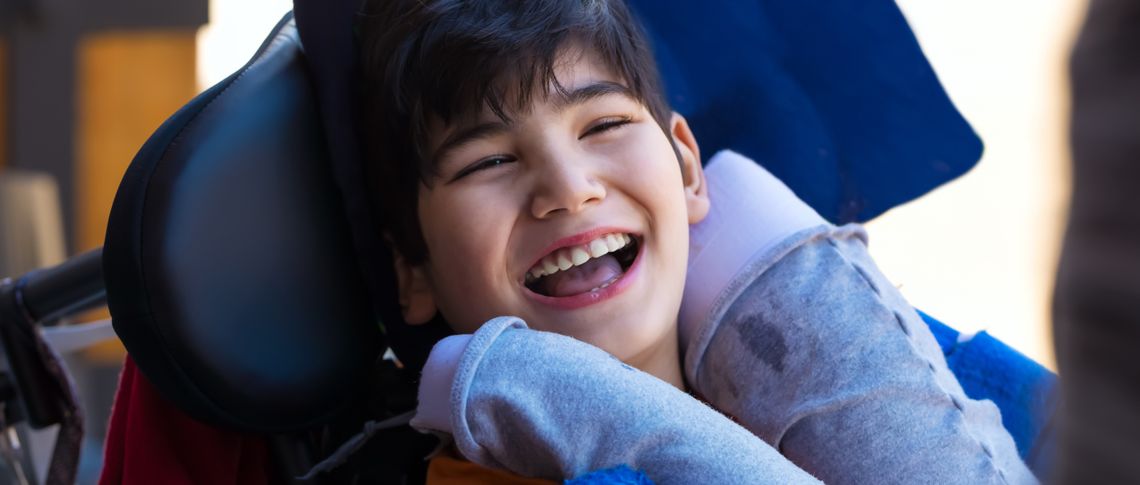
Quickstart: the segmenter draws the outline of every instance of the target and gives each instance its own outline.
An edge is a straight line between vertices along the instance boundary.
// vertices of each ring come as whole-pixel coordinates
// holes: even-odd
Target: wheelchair
[[[59,265],[4,281],[0,288],[0,337],[9,368],[0,378],[6,423],[23,422],[33,428],[75,426],[77,410],[64,373],[40,336],[57,319],[106,303],[116,332],[142,374],[164,398],[191,417],[216,427],[267,436],[279,475],[295,483],[396,482],[422,477],[423,458],[436,444],[433,438],[399,425],[373,435],[358,454],[379,458],[352,462],[306,481],[299,477],[360,430],[361,423],[395,417],[414,409],[417,374],[435,341],[450,333],[444,321],[413,327],[401,322],[388,260],[363,192],[356,115],[352,24],[357,2],[298,0],[247,64],[173,114],[140,149],[118,188],[104,247]],[[629,2],[649,30],[670,103],[688,118],[707,153],[730,147],[761,162],[821,214],[836,223],[866,221],[968,171],[980,157],[982,143],[947,98],[897,7],[889,0],[836,0],[813,6],[792,2],[704,2],[636,0]],[[1052,452],[1055,375],[983,333],[969,339],[923,314],[969,396],[996,401],[1024,459],[1039,477],[1046,477]]]

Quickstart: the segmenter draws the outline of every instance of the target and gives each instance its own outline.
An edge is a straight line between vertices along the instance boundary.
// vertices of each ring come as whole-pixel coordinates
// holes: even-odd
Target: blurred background
[[[911,203],[890,211],[869,224],[872,256],[913,305],[962,331],[985,330],[1051,369],[1056,370],[1051,338],[1050,316],[1051,294],[1069,202],[1069,112],[1068,57],[1088,4],[1083,0],[1045,0],[932,2],[917,0],[897,0],[949,95],[986,144],[985,154],[975,170]]]
[[[949,94],[986,143],[986,153],[979,166],[965,176],[870,223],[872,254],[915,306],[962,331],[985,330],[1054,370],[1048,307],[1069,195],[1067,58],[1086,4],[1085,0],[961,0],[954,2],[898,1]],[[224,78],[243,64],[292,3],[284,0],[107,0],[100,2],[37,2],[0,0],[0,277],[17,275],[102,245],[106,219],[117,184],[135,152],[164,119],[200,91]],[[114,343],[68,356],[90,415],[81,483],[93,483],[98,474],[105,423],[123,351]],[[28,22],[12,22],[12,13],[32,4],[38,5]]]

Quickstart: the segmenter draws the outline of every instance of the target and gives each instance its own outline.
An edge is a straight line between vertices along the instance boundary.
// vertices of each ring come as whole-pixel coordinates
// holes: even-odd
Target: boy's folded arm
[[[993,403],[969,400],[948,368],[931,333],[894,287],[879,272],[867,253],[862,228],[811,224],[810,216],[797,224],[767,224],[765,211],[754,208],[800,203],[789,191],[763,191],[772,201],[740,192],[775,179],[743,157],[718,160],[731,166],[710,166],[708,174],[713,207],[719,199],[753,200],[735,207],[732,220],[709,218],[693,231],[694,249],[682,312],[686,379],[716,407],[737,417],[744,426],[781,450],[789,458],[828,483],[861,483],[915,479],[933,483],[1035,483],[1035,479],[1021,461]],[[729,227],[736,233],[726,246],[717,226]],[[701,265],[702,254],[715,254],[719,265]],[[754,242],[754,251],[733,250],[742,240]],[[718,185],[726,173],[732,174],[730,183]]]
[[[428,377],[421,383],[421,408],[412,424],[420,429],[452,433],[460,452],[469,460],[485,466],[501,468],[526,476],[560,479],[575,477],[590,471],[624,465],[640,470],[659,483],[820,483],[762,441],[711,408],[661,380],[626,365],[600,349],[565,336],[530,330],[517,318],[504,317],[490,321],[464,343],[447,395],[449,422],[441,424],[438,412],[427,410],[431,394],[439,392]],[[424,370],[429,373],[451,374],[446,356]],[[443,354],[455,354],[454,348],[436,348]]]

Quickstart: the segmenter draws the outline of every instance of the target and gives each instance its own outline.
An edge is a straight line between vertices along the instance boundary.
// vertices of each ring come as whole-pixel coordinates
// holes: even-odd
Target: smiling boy
[[[462,2],[434,2],[418,8],[391,1],[375,18],[417,17],[418,29],[391,28],[369,52],[387,59],[365,58],[365,66],[384,66],[369,83],[377,130],[368,133],[381,147],[374,151],[376,193],[403,195],[380,200],[397,253],[401,300],[408,324],[425,323],[439,310],[456,332],[471,333],[496,315],[518,315],[535,329],[561,333],[595,345],[637,367],[681,387],[675,322],[685,277],[689,225],[701,219],[708,207],[697,144],[683,117],[667,110],[649,56],[630,57],[628,53],[649,51],[623,5],[609,2],[535,2],[505,7],[529,19],[539,19],[532,28],[551,27],[551,33],[538,36],[507,32],[488,37],[487,46],[463,45],[462,28],[496,24],[505,8],[488,3],[484,12]],[[478,51],[471,57],[456,56],[433,64],[414,61],[444,55],[452,48]],[[512,47],[530,54],[523,61],[489,54]],[[392,140],[415,140],[411,147],[393,149]],[[475,10],[450,18],[451,9]],[[399,71],[397,82],[386,74]]]
[[[417,208],[429,258],[421,268],[400,264],[409,323],[423,323],[438,309],[457,332],[472,333],[492,317],[509,314],[521,317],[535,329],[568,335],[602,348],[626,362],[681,387],[681,374],[677,351],[676,320],[683,287],[689,225],[702,219],[708,204],[696,144],[682,116],[669,114],[665,133],[649,111],[591,51],[565,50],[555,62],[555,79],[565,91],[536,98],[528,110],[503,121],[486,109],[470,123],[458,123],[429,137],[430,157],[438,174],[420,189]]]
[[[403,314],[408,324],[425,324],[439,312],[457,334],[438,343],[425,368],[414,426],[452,436],[464,459],[528,476],[562,479],[605,466],[630,464],[662,483],[816,483],[811,473],[830,482],[892,481],[921,476],[938,483],[1033,483],[992,405],[966,399],[929,334],[912,323],[918,317],[867,261],[861,229],[834,229],[757,166],[734,154],[718,154],[708,168],[721,174],[706,181],[697,143],[683,117],[667,109],[645,37],[621,0],[395,1],[375,4],[362,27],[368,177],[393,248]],[[694,388],[716,408],[739,419],[747,431],[680,390]],[[690,228],[698,225],[690,268]]]

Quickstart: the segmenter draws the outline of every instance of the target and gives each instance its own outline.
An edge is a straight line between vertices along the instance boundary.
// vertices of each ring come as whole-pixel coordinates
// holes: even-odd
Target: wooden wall
[[[79,252],[102,246],[107,217],[119,182],[135,153],[162,122],[196,94],[195,62],[196,52],[194,32],[131,32],[127,33],[107,32],[88,36],[81,41],[77,53],[77,116],[75,176],[76,180],[75,234],[74,247]]]

